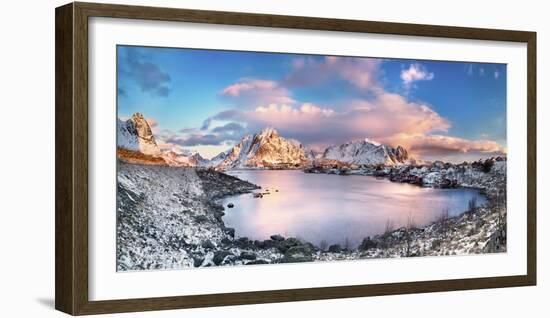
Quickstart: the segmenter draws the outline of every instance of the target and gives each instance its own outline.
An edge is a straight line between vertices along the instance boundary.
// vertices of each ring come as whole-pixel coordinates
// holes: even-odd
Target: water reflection
[[[485,198],[475,190],[465,189],[433,189],[398,183],[362,176],[345,176],[318,174],[307,174],[300,171],[287,171],[277,170],[267,171],[249,170],[228,172],[240,178],[262,186],[262,192],[270,192],[261,198],[253,198],[252,194],[247,194],[226,198],[223,204],[234,203],[235,207],[227,210],[223,221],[229,226],[235,228],[237,236],[245,236],[251,239],[265,239],[274,234],[296,237],[318,244],[323,240],[331,244],[338,243],[343,244],[346,239],[356,246],[366,236],[382,233],[388,220],[398,227],[405,224],[410,213],[417,225],[425,225],[437,219],[443,209],[448,209],[451,215],[456,215],[466,210],[469,200],[475,196],[479,205],[485,203]]]

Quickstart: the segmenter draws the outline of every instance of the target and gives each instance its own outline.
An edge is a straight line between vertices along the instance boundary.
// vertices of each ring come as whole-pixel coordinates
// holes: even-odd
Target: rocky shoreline
[[[494,198],[505,193],[506,185],[506,158],[502,157],[496,157],[483,160],[476,161],[470,163],[466,162],[458,164],[446,163],[438,161],[429,164],[417,165],[396,165],[392,166],[378,165],[359,165],[336,163],[326,163],[322,162],[314,163],[311,167],[304,169],[304,173],[319,173],[343,175],[360,175],[373,176],[379,178],[384,178],[394,182],[413,184],[425,187],[442,188],[475,188],[481,191],[490,198]]]
[[[486,206],[473,208],[468,212],[456,217],[442,216],[438,221],[424,227],[416,227],[412,220],[407,226],[395,229],[388,228],[384,234],[365,238],[358,248],[343,247],[339,245],[319,246],[290,237],[286,238],[276,233],[266,240],[254,240],[244,237],[235,237],[235,230],[225,226],[223,221],[224,209],[219,200],[227,196],[252,192],[260,187],[253,184],[211,169],[203,169],[132,164],[119,162],[117,201],[117,271],[124,271],[200,267],[302,262],[433,255],[455,255],[488,252],[501,252],[506,250],[506,212],[502,200],[491,199]],[[369,175],[370,170],[361,167],[346,173]],[[410,168],[407,172],[401,171],[401,175],[413,175],[418,168]],[[444,167],[437,172],[446,177],[449,173],[449,168]],[[391,169],[384,177],[396,175]],[[434,171],[425,172],[424,177]]]

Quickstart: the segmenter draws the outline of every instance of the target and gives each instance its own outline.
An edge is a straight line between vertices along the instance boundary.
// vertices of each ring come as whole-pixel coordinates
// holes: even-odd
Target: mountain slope
[[[214,168],[221,164],[227,157],[231,149],[230,150],[224,151],[213,157],[209,160],[207,159],[203,159],[206,161],[201,165],[204,167],[214,167]]]
[[[117,120],[117,147],[128,150],[137,151],[144,154],[154,156],[159,156],[161,153],[160,149],[157,144],[155,138],[149,125],[141,113],[135,113],[128,121]]]
[[[306,165],[310,162],[306,150],[299,142],[282,138],[274,128],[266,128],[261,133],[253,135],[247,135],[235,146],[229,150],[223,161],[216,167],[225,169],[238,168],[270,168],[283,169],[300,168]]]
[[[410,157],[408,153],[403,147],[399,146],[395,148],[377,143],[366,138],[365,140],[350,142],[337,146],[328,147],[323,154],[321,158],[322,159],[334,160],[346,163],[354,164],[377,165],[396,165],[409,163],[414,160]]]

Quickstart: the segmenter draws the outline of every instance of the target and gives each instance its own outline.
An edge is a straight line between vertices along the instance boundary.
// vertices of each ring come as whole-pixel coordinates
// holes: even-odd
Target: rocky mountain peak
[[[147,141],[156,143],[155,139],[149,124],[142,114],[138,112],[133,114],[130,120],[131,120],[139,138],[143,139]]]
[[[382,144],[378,142],[369,138],[365,138],[364,141],[365,143],[369,143],[375,145],[375,146],[379,146]]]
[[[407,150],[403,147],[399,145],[398,145],[396,149],[396,155],[399,161],[403,161],[409,159],[409,155]]]
[[[275,128],[271,127],[267,127],[257,134],[244,136],[240,142],[230,150],[227,156],[219,165],[222,168],[297,168],[302,167],[310,161],[303,146],[297,141],[281,137]]]
[[[123,121],[119,119],[117,122],[117,147],[129,150],[136,151],[149,155],[159,156],[161,153],[149,124],[145,118],[141,113],[134,113],[129,120]]]
[[[265,138],[268,138],[279,137],[279,134],[277,130],[273,127],[267,127],[262,130],[262,132],[258,135]]]
[[[390,146],[381,144],[366,138],[363,140],[350,142],[337,146],[328,147],[323,154],[322,159],[334,160],[345,163],[371,165],[395,165],[408,163],[413,158],[410,158],[406,149],[401,146],[394,148]]]

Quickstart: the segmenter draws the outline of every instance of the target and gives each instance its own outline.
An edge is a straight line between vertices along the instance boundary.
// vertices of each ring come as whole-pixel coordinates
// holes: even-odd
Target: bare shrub
[[[351,242],[348,237],[346,237],[343,245],[343,249],[347,251],[349,251],[351,248],[351,244],[352,246]]]
[[[408,230],[413,230],[417,228],[417,225],[414,217],[410,211],[407,217],[406,228]]]
[[[322,240],[319,245],[320,252],[321,251],[326,251],[328,248],[328,242],[326,240]]]
[[[444,238],[447,238],[448,233],[450,229],[449,218],[450,220],[450,215],[449,208],[444,208],[441,212],[438,218],[437,222],[438,222],[440,226],[441,232],[442,233]]]
[[[473,214],[477,211],[478,207],[477,199],[476,197],[472,197],[468,202],[468,209],[466,213],[467,213],[469,221],[471,219]]]
[[[391,233],[395,229],[393,221],[389,219],[387,219],[385,225],[385,227],[384,234],[388,234]]]
[[[476,197],[472,197],[468,202],[468,211],[469,213],[473,213],[477,210],[478,206],[477,203],[477,199]]]
[[[409,212],[406,223],[404,236],[406,244],[406,249],[405,253],[407,257],[411,256],[412,245],[413,239],[413,232],[415,228],[416,230],[416,223],[414,218],[410,212]]]
[[[502,244],[506,245],[506,234],[507,226],[505,218],[506,218],[505,214],[506,208],[506,191],[501,190],[497,192],[495,203],[495,208],[497,215],[497,224],[500,234]]]
[[[498,214],[498,218],[497,219],[499,228],[503,228],[505,226],[505,222],[504,217],[502,211],[506,209],[506,191],[501,190],[497,192],[495,202],[495,209]]]

